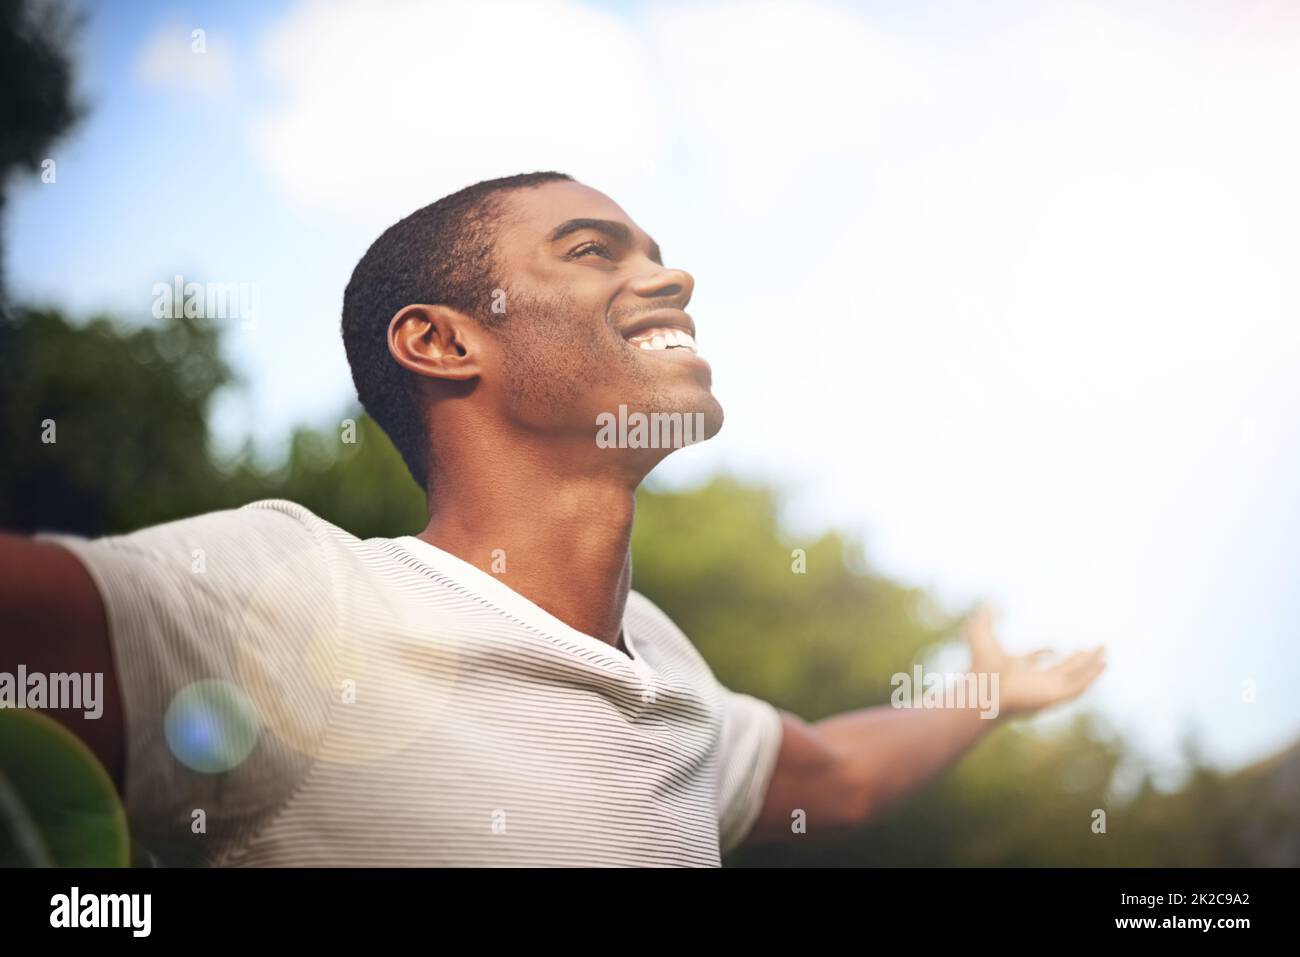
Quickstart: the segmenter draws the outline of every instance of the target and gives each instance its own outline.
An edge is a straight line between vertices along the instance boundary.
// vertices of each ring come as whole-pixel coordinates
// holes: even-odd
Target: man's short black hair
[[[448,306],[486,321],[492,317],[490,310],[495,268],[494,251],[501,192],[572,179],[570,175],[557,172],[536,172],[487,180],[464,188],[414,212],[392,226],[374,241],[356,266],[343,296],[342,334],[354,384],[363,407],[392,440],[417,483],[427,490],[428,447],[424,420],[411,389],[415,374],[398,364],[388,351],[387,332],[391,319],[402,307],[417,303]]]

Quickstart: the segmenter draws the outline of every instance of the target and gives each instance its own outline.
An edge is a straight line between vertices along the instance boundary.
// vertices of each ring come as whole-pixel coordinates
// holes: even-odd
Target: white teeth
[[[695,340],[689,333],[676,329],[664,329],[647,335],[643,338],[634,338],[631,343],[642,350],[651,351],[662,351],[673,348],[683,348],[693,352],[697,351]]]

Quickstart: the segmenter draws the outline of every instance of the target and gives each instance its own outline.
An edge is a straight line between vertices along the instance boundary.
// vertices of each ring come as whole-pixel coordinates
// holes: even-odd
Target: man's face
[[[505,193],[496,249],[497,274],[505,295],[503,314],[484,358],[484,385],[494,389],[514,424],[534,431],[595,437],[600,413],[637,412],[703,413],[706,437],[721,428],[722,409],[711,393],[711,369],[694,351],[695,325],[685,309],[693,291],[693,278],[683,270],[663,267],[657,246],[612,199],[579,183],[559,182]]]

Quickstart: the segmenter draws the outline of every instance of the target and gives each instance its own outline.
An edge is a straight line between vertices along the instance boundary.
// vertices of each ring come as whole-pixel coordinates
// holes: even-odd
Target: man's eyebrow
[[[574,218],[566,221],[555,228],[550,235],[549,242],[556,242],[578,231],[591,230],[604,234],[622,245],[630,246],[634,243],[631,229],[623,223],[611,220],[588,218]],[[649,257],[656,263],[662,265],[661,253],[658,244],[651,239]]]

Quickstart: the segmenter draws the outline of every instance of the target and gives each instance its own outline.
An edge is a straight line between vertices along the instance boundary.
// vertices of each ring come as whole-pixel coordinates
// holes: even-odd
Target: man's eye
[[[612,255],[608,247],[601,243],[592,241],[594,242],[585,243],[577,247],[569,253],[569,258],[573,259],[585,257],[590,254],[594,254],[603,258],[612,259]]]

